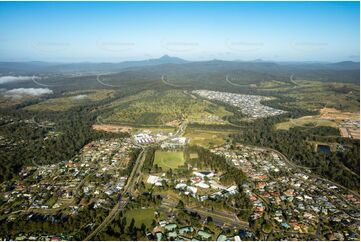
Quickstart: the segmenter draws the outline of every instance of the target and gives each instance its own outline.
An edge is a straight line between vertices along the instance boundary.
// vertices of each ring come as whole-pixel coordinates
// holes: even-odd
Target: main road
[[[145,156],[144,157],[145,151],[144,147],[138,156],[131,173],[124,188],[122,193],[120,195],[116,204],[109,213],[108,215],[98,227],[87,236],[84,240],[87,241],[91,240],[93,238],[105,228],[109,225],[109,224],[116,216],[119,212],[125,208],[128,203],[129,199],[128,195],[127,194],[128,192],[133,190],[135,184],[136,184],[135,180],[139,176],[141,172],[141,168],[144,162]]]
[[[206,218],[208,217],[212,217],[213,221],[218,224],[221,225],[227,224],[233,227],[238,228],[249,229],[249,227],[248,222],[239,220],[239,219],[235,214],[231,214],[220,211],[213,211],[209,209],[200,207],[186,207],[185,210],[189,212],[195,212],[199,214],[201,216]]]

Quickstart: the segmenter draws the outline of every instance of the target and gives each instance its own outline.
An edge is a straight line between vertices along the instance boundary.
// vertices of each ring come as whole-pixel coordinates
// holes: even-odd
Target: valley
[[[353,94],[360,91],[356,84],[318,81],[278,80],[242,83],[235,76],[208,83],[207,89],[197,88],[203,83],[192,78],[193,88],[185,83],[191,80],[185,76],[183,83],[173,76],[164,83],[162,75],[145,77],[142,69],[133,72],[103,75],[98,83],[98,75],[86,77],[88,88],[84,89],[84,77],[64,79],[62,85],[47,88],[52,92],[36,95],[26,95],[10,104],[1,105],[0,144],[4,151],[1,155],[1,194],[0,217],[3,222],[0,228],[0,237],[13,239],[114,240],[198,239],[203,240],[229,239],[256,240],[326,240],[333,236],[342,240],[358,239],[359,213],[359,176],[354,175],[359,171],[358,153],[359,134],[359,101]],[[131,78],[133,82],[123,87],[123,78]],[[40,88],[37,83],[27,84],[34,88]],[[7,92],[1,92],[2,98],[7,99]],[[9,165],[9,159],[18,161]],[[55,231],[49,224],[58,226]],[[314,95],[309,95],[312,88]]]

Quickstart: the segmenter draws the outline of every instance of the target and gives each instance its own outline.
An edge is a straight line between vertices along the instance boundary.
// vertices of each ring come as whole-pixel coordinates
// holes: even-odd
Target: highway
[[[96,80],[96,81],[102,85],[109,87],[121,87],[121,85],[115,85],[104,83],[100,78],[101,75],[108,75],[113,73],[103,73],[105,74],[101,74],[97,75]]]
[[[138,156],[131,173],[128,179],[120,198],[118,200],[116,204],[109,213],[108,215],[99,226],[84,239],[85,241],[89,241],[93,238],[105,228],[109,225],[109,224],[116,216],[119,212],[125,208],[128,203],[129,199],[129,197],[125,196],[129,191],[133,191],[134,185],[135,184],[136,184],[135,180],[139,176],[141,172],[141,168],[144,162],[144,159],[145,149],[142,149],[142,150]]]
[[[248,229],[249,227],[247,222],[239,220],[235,214],[231,214],[219,211],[211,211],[210,209],[197,207],[186,207],[185,210],[189,212],[195,212],[199,214],[202,218],[212,217],[213,221],[218,225],[222,226],[224,225],[228,225],[235,228],[239,228]]]
[[[214,223],[220,227],[225,226],[233,228],[238,228],[249,229],[248,222],[239,220],[235,213],[216,210],[212,210],[204,207],[196,206],[186,206],[183,210],[187,211],[188,212],[194,212],[198,214],[203,218],[201,219],[205,219],[208,217],[212,217]],[[169,200],[169,196],[167,195],[161,195],[163,199],[163,202],[161,206],[168,209],[174,209],[178,210],[178,208],[176,208],[177,202],[173,201],[166,201],[164,200]]]

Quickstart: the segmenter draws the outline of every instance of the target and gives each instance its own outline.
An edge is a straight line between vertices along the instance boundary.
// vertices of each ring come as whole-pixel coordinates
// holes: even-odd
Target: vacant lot
[[[152,221],[154,218],[154,214],[155,210],[151,208],[147,208],[145,209],[138,209],[128,210],[125,214],[127,225],[128,227],[130,224],[132,219],[136,220],[135,221],[135,226],[139,228],[141,227],[142,223],[144,223],[145,224],[147,228],[151,228]]]
[[[341,111],[334,108],[324,108],[320,110],[320,118],[326,119],[337,120],[359,120],[360,115],[359,112],[341,112]]]
[[[188,156],[190,156],[190,159],[197,159],[198,157],[198,153],[192,153]]]
[[[173,135],[176,131],[176,128],[169,127],[137,127],[133,127],[133,129],[134,133],[141,132],[148,132],[154,135],[159,134],[166,134],[173,133]]]
[[[155,154],[154,166],[156,164],[163,169],[177,169],[178,167],[183,165],[185,161],[184,159],[184,155],[182,151],[156,151]]]
[[[125,132],[130,132],[132,129],[132,127],[128,126],[115,125],[103,124],[95,124],[91,127],[95,130],[100,131],[112,132],[114,133]]]

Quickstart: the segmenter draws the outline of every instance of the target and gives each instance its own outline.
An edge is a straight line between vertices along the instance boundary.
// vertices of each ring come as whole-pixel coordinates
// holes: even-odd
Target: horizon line
[[[95,60],[89,60],[69,61],[65,61],[59,60],[61,61],[43,60],[36,59],[22,60],[0,60],[0,62],[15,63],[21,63],[40,62],[44,63],[63,64],[81,64],[79,63],[97,64],[104,63],[115,64],[127,62],[148,61],[155,60],[159,60],[163,58],[176,58],[184,61],[191,62],[206,62],[213,61],[236,62],[262,62],[285,63],[332,63],[349,62],[360,63],[360,59],[356,60],[345,59],[335,60],[334,61],[330,60],[283,60],[265,59],[259,58],[247,60],[237,59],[233,59],[229,60],[220,58],[198,59],[188,59],[176,56],[170,56],[165,54],[158,57],[146,58],[130,58],[126,59],[126,58],[118,60],[111,61]]]

